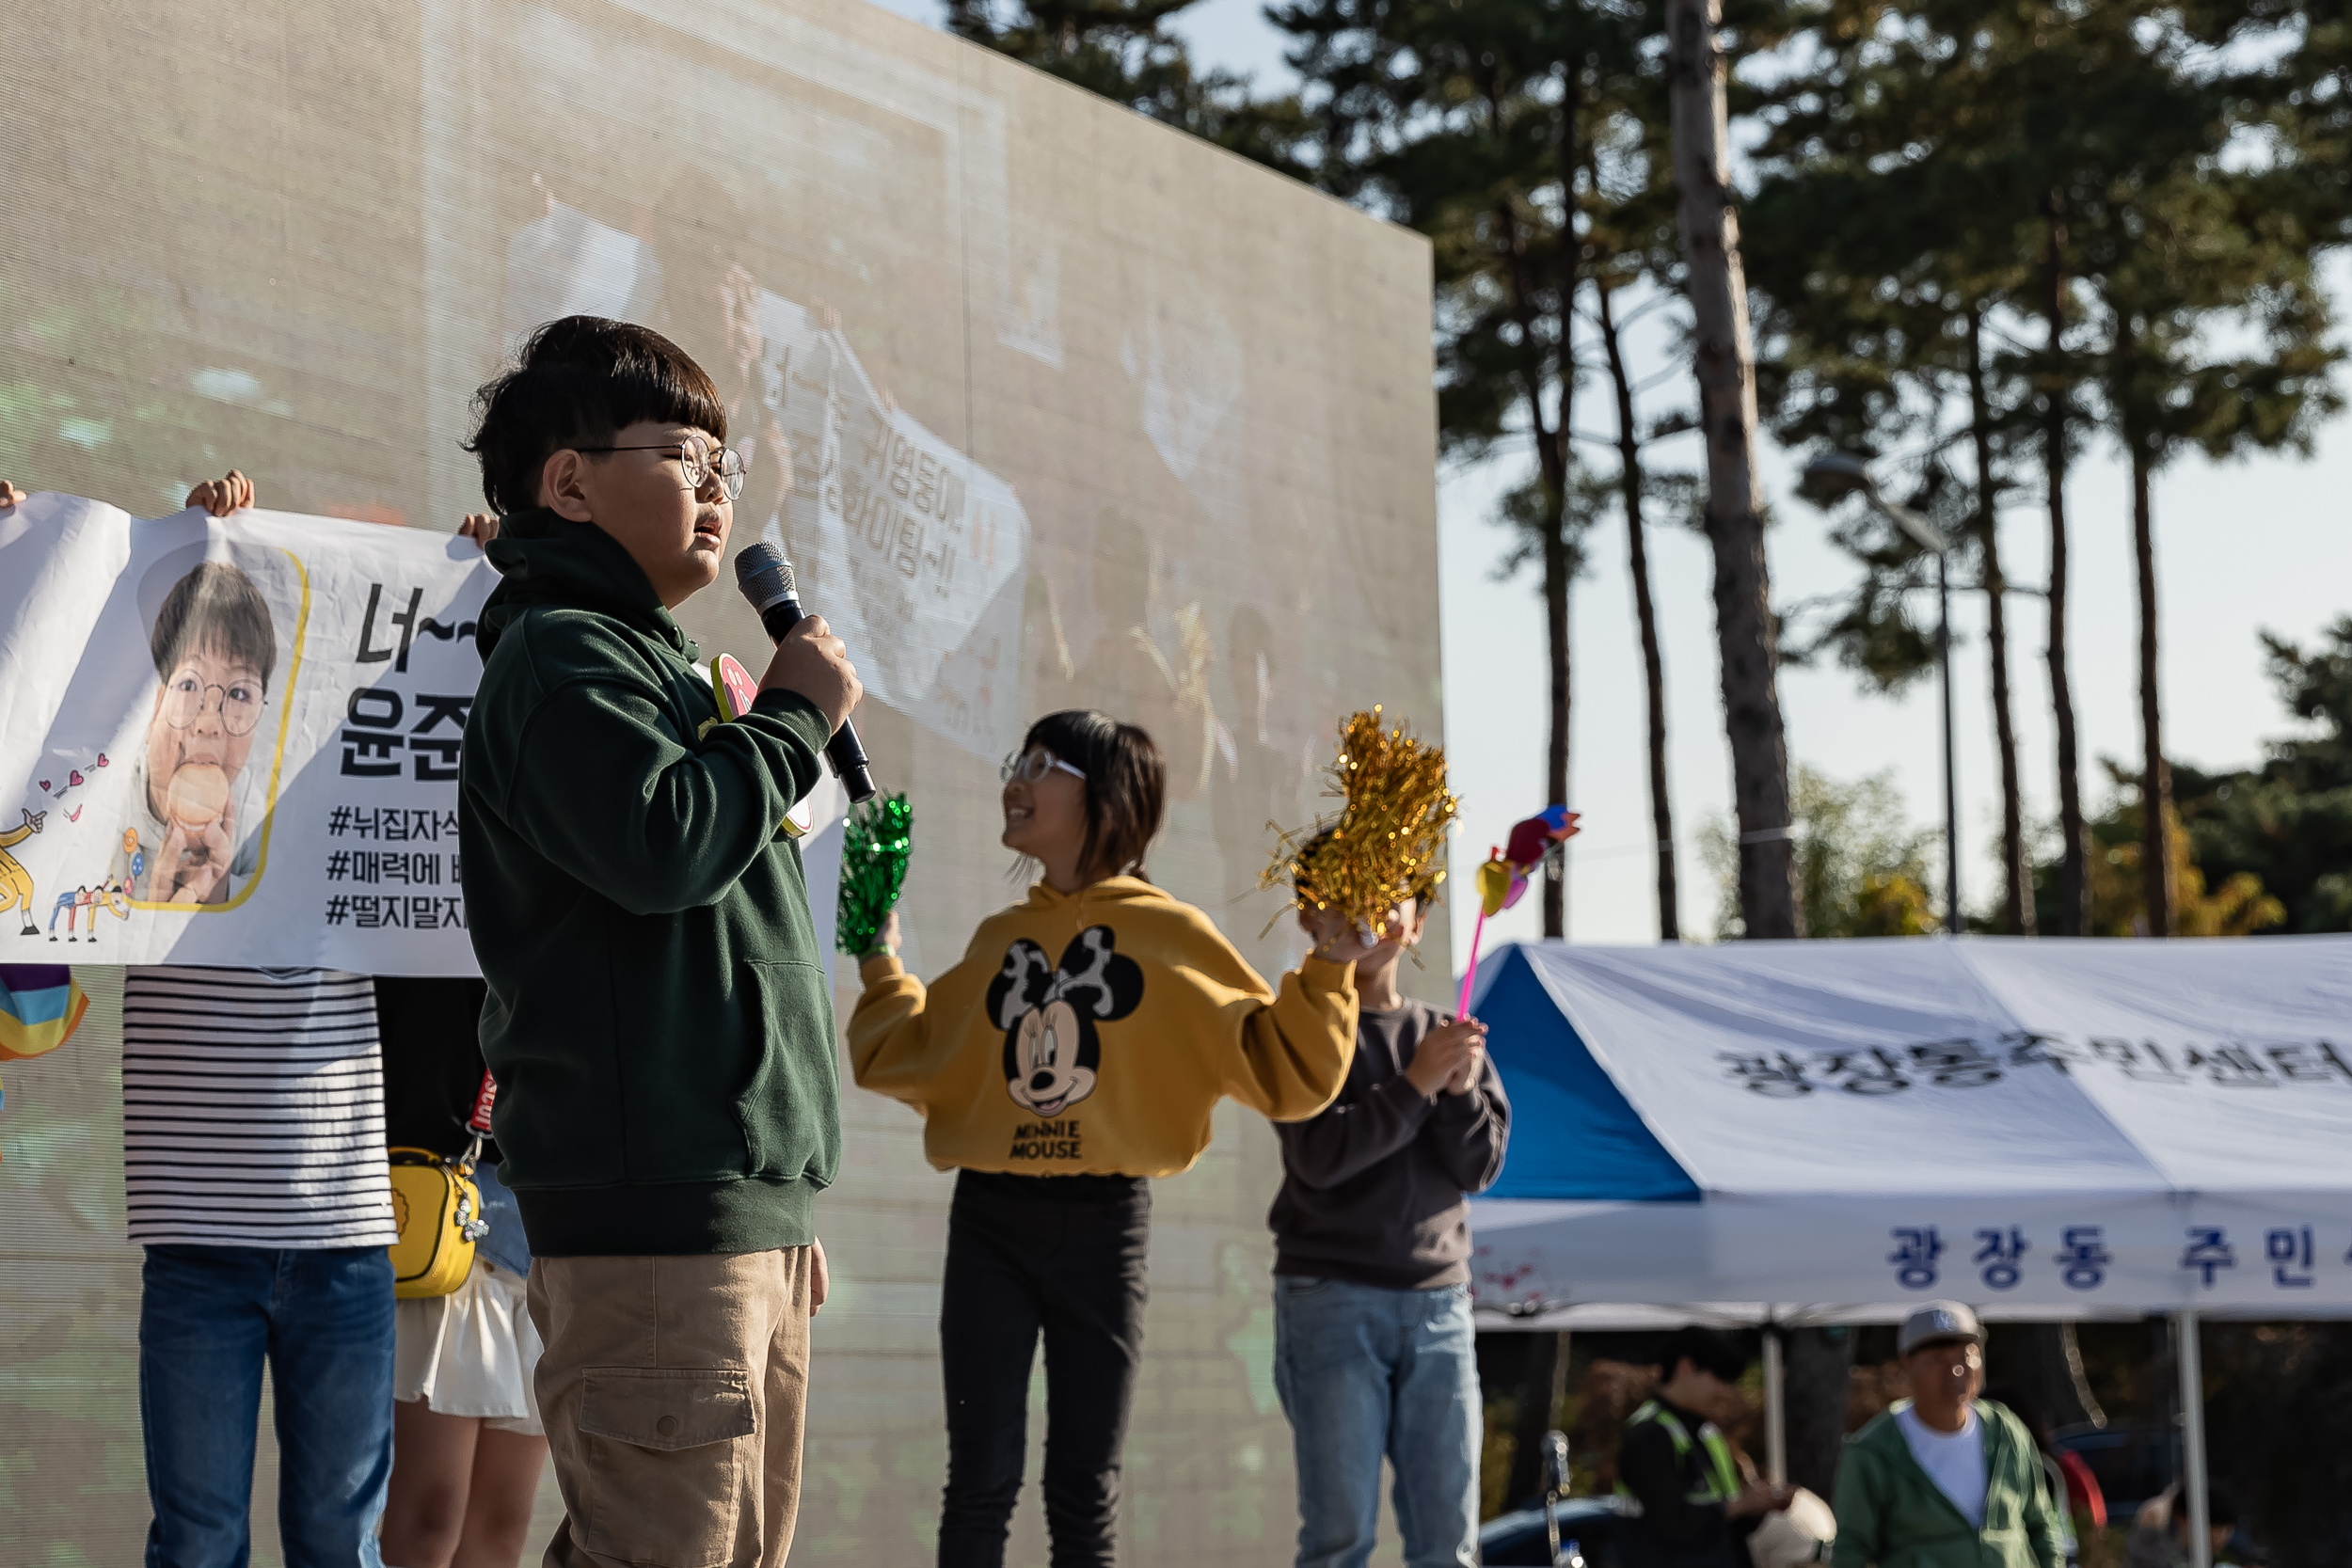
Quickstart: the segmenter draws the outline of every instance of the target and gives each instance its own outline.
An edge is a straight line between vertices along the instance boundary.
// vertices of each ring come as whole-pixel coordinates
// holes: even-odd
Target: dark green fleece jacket
[[[481,1025],[484,1054],[500,1086],[494,1119],[505,1182],[516,1194],[532,1250],[543,1257],[735,1253],[803,1244],[811,1239],[812,1196],[834,1178],[841,1148],[834,1026],[797,845],[782,831],[787,813],[816,782],[828,724],[815,705],[795,694],[767,691],[739,721],[721,723],[707,666],[623,546],[598,529],[535,510],[507,517],[488,554],[503,578],[482,610],[477,636],[485,669],[465,734],[460,779],[463,879],[472,942],[489,990]]]

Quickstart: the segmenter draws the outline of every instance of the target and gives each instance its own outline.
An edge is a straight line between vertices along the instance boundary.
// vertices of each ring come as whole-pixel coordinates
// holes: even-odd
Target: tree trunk
[[[1549,718],[1546,782],[1548,800],[1565,801],[1569,768],[1569,729],[1572,702],[1566,549],[1563,537],[1565,518],[1555,515],[1543,545],[1545,599],[1549,671]],[[1564,855],[1546,858],[1543,891],[1543,935],[1548,939],[1565,939],[1566,912],[1566,861]],[[1565,497],[1553,502],[1556,510],[1565,511]]]
[[[2088,833],[2081,804],[2075,717],[2068,671],[2067,626],[2068,591],[2068,533],[2064,501],[2067,451],[2066,426],[2070,389],[2062,340],[2065,325],[2064,214],[2061,197],[2055,191],[2044,198],[2047,236],[2043,271],[2044,301],[2051,370],[2045,394],[2044,465],[2050,536],[2047,656],[2055,722],[2061,845],[2061,872],[2057,935],[2084,937],[2090,931]]]
[[[1992,412],[1985,384],[1981,348],[1981,311],[1973,309],[1968,315],[1968,377],[1976,476],[1977,528],[1981,541],[1983,587],[1988,598],[1991,685],[2002,791],[2003,917],[2005,933],[2021,936],[2034,930],[2034,907],[2025,852],[2022,802],[2010,696],[2006,625],[2006,585],[2001,564],[1992,454]]]
[[[1847,1431],[1846,1416],[1854,1346],[1854,1331],[1842,1327],[1792,1329],[1786,1336],[1785,1403],[1788,1436],[1788,1481],[1828,1499],[1834,1496],[1836,1474]]]
[[[1539,542],[1548,632],[1549,676],[1549,724],[1546,783],[1548,802],[1565,803],[1569,760],[1570,675],[1568,590],[1574,562],[1565,532],[1570,458],[1569,424],[1575,383],[1572,329],[1578,248],[1572,240],[1576,202],[1573,175],[1580,79],[1574,62],[1563,67],[1562,145],[1564,224],[1555,359],[1553,367],[1530,362],[1521,380],[1544,496]],[[1531,270],[1518,212],[1507,195],[1494,203],[1495,222],[1506,254],[1511,292],[1511,313],[1524,345],[1537,342],[1538,287]],[[1543,898],[1544,935],[1556,940],[1565,935],[1565,856],[1556,870],[1547,863]],[[1490,121],[1500,131],[1503,121],[1499,85],[1490,75],[1485,84]],[[1557,380],[1557,419],[1546,405],[1547,380]]]
[[[1559,147],[1563,233],[1560,247],[1556,349],[1557,415],[1552,431],[1558,452],[1550,469],[1557,474],[1543,546],[1550,693],[1546,801],[1565,804],[1568,800],[1572,705],[1569,592],[1575,563],[1566,539],[1566,499],[1572,462],[1571,415],[1576,378],[1572,334],[1580,251],[1575,240],[1581,75],[1579,62],[1573,58],[1562,65]],[[1545,937],[1557,940],[1565,938],[1567,857],[1547,857],[1543,911]]]
[[[1670,942],[1679,941],[1676,858],[1667,770],[1665,703],[1662,687],[1662,662],[1647,565],[1643,501],[1643,482],[1632,388],[1614,322],[1610,289],[1597,287],[1599,321],[1607,359],[1614,387],[1618,415],[1621,499],[1629,531],[1629,564],[1644,661],[1647,704],[1650,792],[1656,846],[1657,891],[1660,941]]]
[[[1553,1427],[1553,1419],[1565,1395],[1569,1370],[1569,1334],[1536,1332],[1519,1336],[1528,1341],[1515,1420],[1513,1456],[1503,1501],[1513,1509],[1535,1496],[1541,1486],[1543,1436]]]
[[[1568,617],[1568,580],[1571,565],[1565,537],[1565,497],[1555,497],[1551,503],[1554,510],[1543,545],[1544,582],[1549,668],[1549,734],[1547,756],[1547,800],[1564,802],[1567,800],[1571,704],[1571,656]],[[1544,936],[1549,939],[1565,938],[1565,856],[1546,858],[1543,908]],[[1567,410],[1562,409],[1564,426]]]
[[[2145,439],[2127,436],[2131,443],[2134,528],[2139,611],[2138,653],[2140,713],[2143,734],[2141,876],[2147,935],[2159,938],[2172,936],[2176,890],[2168,841],[2172,794],[2169,768],[2162,750],[2159,691],[2157,611],[2149,458]]]
[[[1724,59],[1716,42],[1721,0],[1667,0],[1673,151],[1679,223],[1694,330],[1695,370],[1708,466],[1707,531],[1714,555],[1714,595],[1739,842],[1740,899],[1745,936],[1784,939],[1804,934],[1796,887],[1785,734],[1776,688],[1777,650],[1754,451],[1756,403],[1749,325],[1734,198],[1728,182]]]

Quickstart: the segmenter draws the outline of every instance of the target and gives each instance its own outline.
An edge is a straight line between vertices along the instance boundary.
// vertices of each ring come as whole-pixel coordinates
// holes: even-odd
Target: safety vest
[[[1701,1424],[1696,1441],[1674,1413],[1661,1402],[1653,1399],[1641,1405],[1628,1420],[1627,1430],[1649,1420],[1660,1424],[1669,1435],[1678,1465],[1687,1465],[1694,1446],[1703,1448],[1707,1462],[1701,1472],[1701,1483],[1686,1495],[1686,1501],[1695,1504],[1728,1502],[1737,1497],[1740,1490],[1737,1472],[1727,1442],[1720,1430],[1711,1420]],[[1614,1490],[1619,1497],[1631,1500],[1634,1496],[1621,1480]]]

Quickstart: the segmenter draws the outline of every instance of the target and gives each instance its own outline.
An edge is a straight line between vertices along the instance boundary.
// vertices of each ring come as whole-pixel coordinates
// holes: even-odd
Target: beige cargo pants
[[[545,1344],[534,1384],[566,1514],[547,1549],[542,1568],[782,1568],[791,1543],[798,1511],[809,1348],[810,1248],[804,1246],[739,1255],[534,1259],[530,1276],[530,1311]]]

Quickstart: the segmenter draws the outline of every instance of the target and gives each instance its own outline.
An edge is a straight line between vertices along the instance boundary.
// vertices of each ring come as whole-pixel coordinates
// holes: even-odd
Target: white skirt
[[[477,1255],[472,1270],[454,1292],[438,1297],[396,1302],[395,1398],[405,1402],[421,1399],[437,1414],[485,1418],[491,1429],[543,1435],[533,1383],[542,1345],[527,1307],[527,1278]]]

